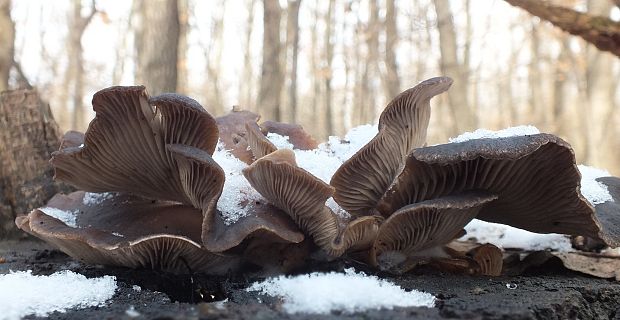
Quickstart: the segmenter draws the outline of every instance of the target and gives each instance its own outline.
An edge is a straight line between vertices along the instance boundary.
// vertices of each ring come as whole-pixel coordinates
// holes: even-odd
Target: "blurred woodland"
[[[547,16],[539,1],[515,0],[426,0],[414,1],[380,0],[146,0],[122,1],[82,0],[34,1],[0,0],[0,90],[35,87],[50,105],[61,130],[85,130],[93,115],[90,100],[94,92],[107,86],[144,84],[152,95],[164,92],[178,92],[199,100],[213,115],[223,115],[234,106],[259,112],[263,119],[299,123],[320,140],[332,135],[341,135],[354,126],[374,122],[387,102],[401,91],[429,77],[447,75],[456,80],[449,92],[435,100],[429,134],[429,144],[443,143],[451,136],[478,128],[496,129],[523,124],[533,124],[542,131],[557,134],[573,144],[578,162],[608,169],[615,175],[620,175],[620,123],[618,87],[620,83],[620,35],[606,42],[590,30],[580,31],[579,26],[619,29],[620,2],[611,0],[560,0],[544,2],[569,10]]]

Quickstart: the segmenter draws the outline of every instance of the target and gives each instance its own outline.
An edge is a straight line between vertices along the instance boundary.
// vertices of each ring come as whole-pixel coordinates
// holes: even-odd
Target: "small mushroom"
[[[292,218],[303,231],[310,235],[316,244],[331,256],[338,256],[350,249],[364,249],[368,247],[375,235],[378,228],[378,222],[376,217],[366,217],[348,222],[335,215],[325,204],[327,200],[333,193],[333,188],[296,165],[294,152],[287,149],[281,149],[259,159],[242,171],[253,187],[263,196],[276,206],[289,214]]]
[[[409,204],[472,190],[483,190],[497,195],[498,199],[482,208],[477,218],[482,220],[510,225],[533,232],[581,235],[602,239],[614,244],[619,234],[606,235],[595,215],[592,207],[579,192],[580,175],[575,164],[574,154],[569,144],[557,137],[549,134],[538,134],[529,136],[518,136],[505,138],[472,140],[464,142],[440,145],[416,149],[407,157],[404,167],[378,205],[378,210],[385,216],[389,216],[397,209]]]
[[[445,77],[439,77],[424,81],[412,88],[405,91],[392,100],[382,113],[379,119],[379,132],[371,141],[342,165],[333,176],[330,183],[335,189],[334,199],[343,209],[356,216],[373,214],[376,204],[391,184],[403,162],[406,155],[412,150],[425,144],[427,128],[430,116],[430,99],[434,96],[447,90],[452,83],[452,79]]]
[[[259,127],[257,123],[253,122],[246,122],[245,126],[247,134],[246,138],[250,150],[254,157],[254,159],[258,159],[273,152],[277,150],[277,147],[270,141],[267,138],[262,132]]]
[[[305,131],[301,125],[285,123],[268,120],[261,123],[260,127],[262,131],[265,135],[269,133],[274,133],[278,134],[282,136],[287,136],[289,141],[295,149],[305,150],[309,150],[316,149],[319,145],[317,141],[309,134]]]
[[[398,256],[394,252],[402,255],[404,259],[415,256],[424,256],[423,251],[445,245],[461,234],[464,226],[472,220],[485,205],[497,198],[497,196],[482,192],[471,192],[455,196],[448,196],[407,205],[393,213],[380,227],[370,253],[371,264],[378,265],[382,262],[391,265],[395,264],[388,261],[390,257]]]
[[[479,266],[479,274],[489,276],[497,276],[501,275],[503,264],[503,254],[501,250],[497,247],[491,244],[483,244],[471,250],[467,253]]]
[[[247,143],[245,124],[248,122],[255,123],[260,119],[260,115],[255,113],[237,108],[233,108],[229,113],[223,116],[216,118],[220,136],[220,140],[226,150],[230,150],[233,155],[242,161],[248,164],[252,164],[252,154],[248,149],[248,141]]]

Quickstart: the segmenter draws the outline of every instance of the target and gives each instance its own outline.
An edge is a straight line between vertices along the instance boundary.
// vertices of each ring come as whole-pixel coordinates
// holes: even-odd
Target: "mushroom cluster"
[[[20,228],[56,246],[73,257],[89,263],[150,268],[179,273],[194,271],[217,274],[233,271],[249,263],[281,271],[300,266],[314,251],[329,259],[349,254],[381,269],[402,272],[420,264],[435,264],[447,269],[498,276],[502,267],[502,251],[490,244],[464,249],[448,245],[464,234],[464,226],[474,218],[505,224],[540,233],[559,233],[599,240],[610,246],[620,246],[620,209],[613,201],[593,205],[580,194],[580,176],[570,144],[551,134],[538,134],[425,146],[430,114],[430,98],[449,89],[452,79],[440,77],[427,80],[395,97],[380,115],[377,135],[327,177],[317,177],[297,162],[295,150],[315,150],[319,144],[299,126],[269,121],[258,124],[259,115],[234,109],[229,115],[214,119],[194,100],[173,93],[149,97],[143,87],[112,87],[96,93],[92,101],[96,115],[85,135],[70,131],[51,161],[58,179],[72,184],[82,191],[56,196],[45,206],[15,220]],[[600,179],[619,198],[618,178],[610,177]],[[278,148],[269,135],[286,136],[291,148]],[[240,172],[228,172],[226,162],[234,163]],[[231,219],[225,212],[244,212]]]

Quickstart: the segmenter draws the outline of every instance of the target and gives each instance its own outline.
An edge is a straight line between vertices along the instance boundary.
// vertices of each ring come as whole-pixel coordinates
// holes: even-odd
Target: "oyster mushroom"
[[[351,221],[345,221],[330,210],[325,204],[327,200],[333,193],[333,188],[296,165],[294,153],[286,148],[271,153],[257,160],[243,171],[245,176],[253,187],[274,205],[288,213],[301,229],[312,237],[315,243],[330,256],[338,256],[348,250],[359,250],[368,248],[375,236],[378,226],[378,221],[376,217],[364,217]]]
[[[483,192],[471,192],[455,196],[448,196],[407,205],[399,209],[383,222],[379,229],[370,254],[371,264],[388,269],[413,257],[429,258],[427,250],[442,246],[460,236],[464,226],[474,218],[484,206],[497,198],[497,196]]]
[[[245,126],[247,134],[247,140],[249,148],[255,159],[257,159],[269,154],[277,150],[277,148],[272,142],[267,139],[260,129],[257,123],[253,122],[246,122]]]
[[[389,216],[397,209],[405,205],[471,190],[483,190],[497,195],[498,199],[483,207],[476,218],[487,221],[505,224],[538,233],[557,233],[588,236],[605,240],[608,244],[617,245],[618,234],[607,233],[596,218],[592,207],[579,192],[580,175],[575,164],[574,154],[568,143],[557,137],[549,134],[537,134],[529,136],[521,136],[493,139],[481,139],[416,149],[407,157],[404,167],[378,205],[378,210],[385,216]]]
[[[252,155],[248,148],[245,125],[247,122],[256,123],[261,117],[257,114],[246,110],[242,110],[237,107],[233,107],[233,109],[226,115],[216,118],[220,136],[220,140],[226,149],[231,151],[232,154],[239,159],[247,164],[252,163]]]
[[[407,154],[415,148],[423,146],[426,141],[426,133],[430,116],[430,99],[434,96],[447,90],[452,83],[452,79],[445,77],[439,77],[424,81],[412,88],[405,91],[392,100],[382,113],[379,119],[379,132],[370,142],[355,154],[340,167],[333,176],[330,183],[335,189],[334,199],[343,209],[356,216],[374,214],[374,209],[379,200],[391,184]]]

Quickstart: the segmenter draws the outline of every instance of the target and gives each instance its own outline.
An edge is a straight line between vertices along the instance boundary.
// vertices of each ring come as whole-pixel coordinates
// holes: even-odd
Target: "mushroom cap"
[[[371,251],[371,263],[377,265],[381,255],[386,253],[389,255],[393,252],[398,252],[407,257],[411,257],[422,251],[435,247],[447,244],[461,234],[463,227],[473,219],[480,211],[486,205],[498,197],[485,192],[469,192],[463,194],[438,198],[404,206],[395,212],[387,219],[380,226]]]
[[[599,235],[601,239],[611,247],[620,247],[620,178],[616,177],[600,177],[602,178],[595,179],[606,186],[614,201],[609,201],[594,205],[596,218],[600,222],[601,228]]]
[[[93,192],[121,191],[133,193],[147,198],[171,200],[191,204],[180,178],[176,156],[165,147],[169,144],[178,144],[202,150],[206,155],[211,155],[216,147],[218,136],[218,130],[214,119],[195,101],[172,93],[149,98],[144,87],[139,87],[113,87],[99,91],[93,96],[93,107],[97,115],[87,130],[82,148],[68,147],[54,153],[51,162],[55,169],[55,178],[69,183],[82,190]]]
[[[479,267],[479,271],[481,275],[492,276],[500,276],[502,271],[503,263],[503,253],[499,248],[492,244],[483,244],[469,251],[468,254],[475,261],[476,261]]]
[[[452,79],[445,77],[440,77],[427,80],[401,93],[389,103],[381,115],[379,121],[379,132],[374,138],[341,166],[332,177],[330,184],[335,188],[334,199],[341,207],[353,215],[365,215],[374,214],[374,209],[378,201],[388,188],[396,176],[405,156],[413,149],[424,145],[426,141],[426,134],[430,116],[430,99],[434,96],[447,90],[452,83]]]
[[[280,149],[261,158],[243,170],[244,175],[253,187],[270,202],[290,215],[290,216],[304,232],[311,236],[316,244],[331,256],[339,256],[349,249],[357,250],[369,245],[377,230],[378,221],[376,217],[367,217],[349,222],[343,221],[330,210],[325,204],[327,200],[333,193],[333,188],[296,165],[294,152],[287,149]]]
[[[234,109],[227,114],[216,118],[217,123],[220,135],[220,140],[226,150],[230,150],[233,155],[242,161],[248,164],[252,163],[252,154],[248,149],[248,144],[246,136],[246,131],[245,124],[248,122],[255,123],[260,119],[260,115],[252,112],[233,108]]]
[[[126,194],[118,194],[102,197],[99,203],[90,203],[84,198],[88,195],[81,190],[66,196],[60,194],[51,199],[46,208],[38,209],[25,216],[18,217],[15,222],[21,229],[56,246],[69,255],[87,263],[130,267],[135,268],[150,268],[174,273],[201,272],[213,274],[223,274],[238,267],[241,258],[232,255],[220,253],[212,253],[201,248],[200,241],[202,214],[198,209],[176,203],[149,200]],[[71,227],[64,222],[45,213],[49,208],[76,214],[76,227]]]
[[[245,126],[247,134],[246,136],[246,140],[249,146],[249,148],[254,157],[254,159],[258,159],[273,152],[277,150],[277,147],[270,141],[267,138],[260,129],[257,123],[253,122],[247,122]]]
[[[416,149],[407,158],[402,170],[378,205],[378,210],[385,216],[389,216],[396,209],[405,205],[471,190],[483,190],[497,195],[498,199],[484,207],[476,218],[487,221],[505,224],[540,233],[560,233],[598,237],[600,226],[594,215],[593,209],[579,192],[580,175],[575,164],[574,154],[568,143],[557,137],[549,134],[528,135],[494,139],[481,139]]]
[[[72,148],[79,147],[84,143],[85,137],[84,133],[77,131],[72,130],[68,131],[63,135],[59,149]]]
[[[295,149],[306,150],[312,150],[318,148],[319,143],[308,133],[304,129],[301,125],[285,123],[268,120],[261,123],[260,127],[262,131],[265,135],[269,133],[274,133],[278,134],[282,136],[288,136],[288,139]]]

